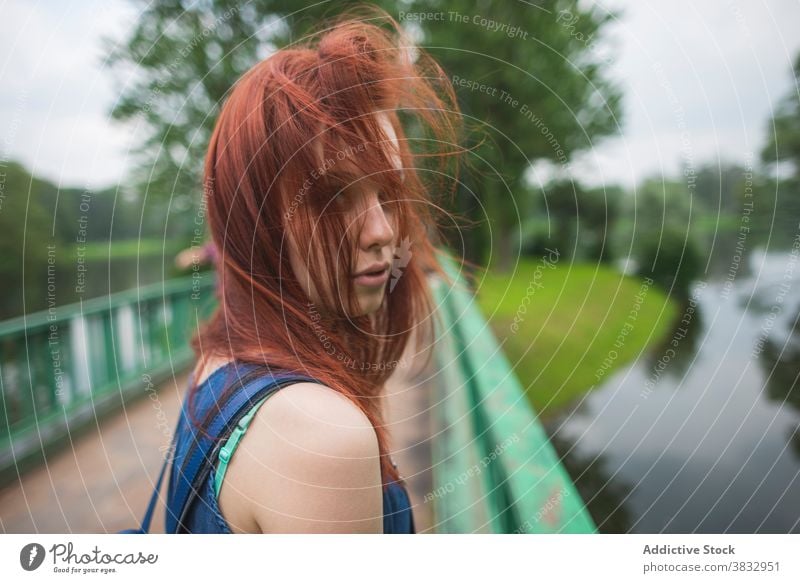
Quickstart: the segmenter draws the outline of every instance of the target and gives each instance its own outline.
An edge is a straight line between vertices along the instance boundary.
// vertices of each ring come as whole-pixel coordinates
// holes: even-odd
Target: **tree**
[[[482,128],[483,135],[470,140],[469,146],[476,148],[469,161],[473,170],[460,190],[457,212],[482,220],[481,204],[496,225],[502,257],[510,258],[519,219],[512,196],[524,217],[533,213],[531,191],[523,176],[532,162],[547,158],[567,167],[572,156],[617,128],[621,94],[605,76],[605,65],[595,39],[613,16],[568,0],[561,0],[546,8],[525,1],[484,4],[477,13],[473,3],[462,0],[451,2],[409,0],[402,4],[386,1],[372,3],[384,6],[454,77],[464,114]],[[234,80],[275,49],[300,38],[322,20],[359,3],[351,1],[311,3],[300,7],[289,0],[258,0],[243,4],[227,0],[175,1],[144,4],[128,40],[111,51],[110,62],[120,68],[132,68],[136,73],[112,113],[117,120],[141,120],[150,131],[139,149],[140,158],[135,180],[147,195],[172,199],[172,208],[180,212],[199,203],[203,156],[220,104]],[[477,254],[489,246],[475,243],[469,247]],[[439,20],[430,20],[419,15],[438,11]]]
[[[685,182],[656,177],[643,180],[636,190],[634,197],[629,201],[628,216],[635,217],[631,231],[632,238],[625,243],[632,245],[632,254],[637,263],[637,275],[652,278],[654,282],[684,300],[689,297],[691,283],[702,274],[703,265],[697,240],[697,229],[693,227],[693,219],[697,212],[696,205]]]
[[[694,191],[695,199],[701,206],[697,210],[703,214],[717,217],[726,215],[731,216],[739,216],[742,211],[742,205],[745,201],[743,194],[745,177],[748,173],[745,168],[737,164],[727,162],[702,164],[695,172],[695,186]]]
[[[788,162],[793,165],[794,175],[794,181],[800,183],[800,52],[796,58],[793,69],[794,81],[794,90],[787,95],[776,109],[776,112],[768,124],[767,141],[761,152],[763,162]]]
[[[530,165],[541,160],[551,161],[559,167],[559,179],[570,177],[570,162],[576,153],[594,147],[598,139],[615,131],[619,127],[622,92],[607,78],[608,61],[599,48],[601,34],[616,15],[566,0],[540,5],[529,2],[500,2],[479,4],[466,0],[445,1],[417,0],[408,11],[428,14],[438,10],[444,20],[425,19],[420,21],[421,43],[441,64],[454,81],[462,110],[476,131],[467,145],[474,149],[468,160],[467,173],[472,192],[462,188],[457,210],[467,212],[471,219],[480,219],[481,207],[486,210],[499,257],[498,268],[508,267],[517,251],[519,223],[545,209],[534,205],[538,197],[524,176]],[[482,262],[486,257],[474,257],[473,261]]]
[[[42,194],[53,187],[48,182],[33,177],[19,163],[11,162],[7,164],[0,164],[0,231],[3,235],[0,239],[0,278],[4,283],[4,292],[0,301],[0,320],[24,313],[23,303],[38,305],[46,294],[46,280],[48,265],[48,244],[55,254],[53,231],[54,218],[51,211],[42,202]]]
[[[108,38],[109,65],[121,71],[134,72],[111,113],[120,122],[141,122],[146,129],[146,137],[136,150],[137,159],[132,178],[135,187],[160,209],[166,200],[172,213],[184,214],[197,208],[201,199],[203,162],[206,148],[224,97],[235,81],[252,66],[278,47],[287,45],[317,22],[332,15],[333,4],[324,2],[300,9],[291,0],[260,0],[244,3],[227,0],[174,0],[167,2],[141,2],[142,9],[129,37],[121,45]],[[356,2],[345,0],[335,6],[341,8]],[[192,221],[186,220],[187,233],[193,228]]]
[[[542,190],[542,205],[546,210],[543,221],[537,221],[537,228],[531,233],[530,240],[524,248],[524,253],[539,256],[547,252],[547,248],[557,249],[562,257],[607,263],[613,259],[615,250],[612,245],[611,234],[617,221],[625,193],[621,187],[605,187],[587,188],[574,180],[555,180]]]
[[[796,57],[793,69],[794,89],[782,100],[768,126],[766,143],[761,153],[762,161],[769,163],[785,163],[792,167],[792,175],[784,179],[778,171],[773,178],[761,181],[754,188],[755,221],[759,229],[759,237],[769,244],[770,248],[790,247],[796,235],[800,213],[800,198],[797,193],[800,188],[800,52]]]

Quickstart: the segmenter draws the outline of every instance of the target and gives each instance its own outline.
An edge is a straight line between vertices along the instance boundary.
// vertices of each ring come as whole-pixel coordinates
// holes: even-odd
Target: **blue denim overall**
[[[211,471],[200,487],[197,494],[184,515],[183,524],[189,533],[205,533],[232,534],[231,529],[219,509],[215,488],[217,459],[214,459]],[[237,374],[243,377],[251,365],[236,362],[236,368],[230,363],[216,370],[198,387],[192,402],[192,410],[196,420],[203,420],[212,407],[219,407],[218,400],[227,387],[237,379]],[[390,482],[383,490],[384,534],[414,533],[415,529],[410,501],[406,490],[401,482]],[[197,432],[186,417],[188,405],[185,401],[176,429],[174,449],[167,494],[168,511],[176,486],[176,475],[180,469]],[[293,375],[283,372],[275,372],[273,377],[282,379],[286,384],[272,386],[268,395],[292,382],[314,380],[300,375]],[[166,532],[170,532],[169,523]]]

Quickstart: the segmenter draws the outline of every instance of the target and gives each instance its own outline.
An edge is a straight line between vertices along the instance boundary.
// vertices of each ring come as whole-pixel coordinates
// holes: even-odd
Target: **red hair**
[[[220,113],[206,156],[204,186],[210,231],[220,254],[221,304],[191,341],[202,371],[205,360],[213,355],[306,374],[350,399],[365,413],[377,433],[383,478],[399,479],[391,460],[378,397],[400,358],[415,327],[432,324],[432,303],[425,274],[434,270],[443,276],[432,242],[438,236],[437,209],[427,192],[454,192],[459,115],[452,86],[438,64],[421,51],[404,44],[402,30],[385,12],[370,11],[370,18],[349,16],[305,40],[301,45],[279,50],[253,67],[234,85]],[[356,297],[351,278],[341,276],[356,271],[358,225],[346,225],[345,214],[337,211],[336,196],[349,185],[365,179],[377,184],[395,220],[396,239],[410,249],[410,260],[375,314],[352,317]],[[291,268],[287,251],[290,239],[311,247],[300,253],[315,281],[327,284],[320,289],[321,307],[313,306]],[[386,135],[375,115],[385,113],[397,136],[402,172],[395,168]],[[402,124],[414,132],[414,139],[407,138]],[[190,400],[198,386],[193,381],[189,391]]]

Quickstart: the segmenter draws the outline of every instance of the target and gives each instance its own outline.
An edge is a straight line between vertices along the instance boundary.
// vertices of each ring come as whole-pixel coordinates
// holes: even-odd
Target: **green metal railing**
[[[36,313],[0,323],[0,484],[14,480],[19,472],[42,460],[47,452],[74,432],[96,423],[98,418],[120,406],[129,397],[144,394],[147,387],[170,374],[181,372],[193,358],[188,342],[198,318],[205,318],[214,307],[214,273],[199,273],[194,277],[173,280]]]
[[[100,417],[118,408],[124,402],[153,389],[160,379],[183,371],[193,358],[188,343],[200,319],[207,317],[215,306],[213,273],[202,273],[200,278],[173,280],[0,323],[0,485],[10,482],[80,428],[95,425]],[[433,502],[438,532],[468,533],[596,532],[596,527],[524,395],[524,391],[475,302],[474,296],[458,276],[456,264],[442,259],[456,285],[452,286],[436,278],[431,283],[443,327],[436,343],[437,370],[431,384],[435,387],[431,406],[435,423],[432,445],[434,487],[426,502]]]
[[[443,329],[438,336],[435,351],[438,371],[432,383],[435,387],[431,405],[435,426],[432,444],[433,490],[428,496],[434,505],[436,530],[447,533],[595,533],[597,529],[574,484],[566,471],[524,394],[524,390],[479,309],[473,294],[459,276],[457,265],[443,258],[442,265],[455,283],[451,286],[437,278],[432,284]]]

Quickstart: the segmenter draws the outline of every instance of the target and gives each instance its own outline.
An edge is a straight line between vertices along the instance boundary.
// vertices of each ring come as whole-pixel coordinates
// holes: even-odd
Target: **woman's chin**
[[[366,316],[375,313],[381,308],[385,295],[383,294],[365,294],[364,296],[359,298],[359,312],[356,316]]]

